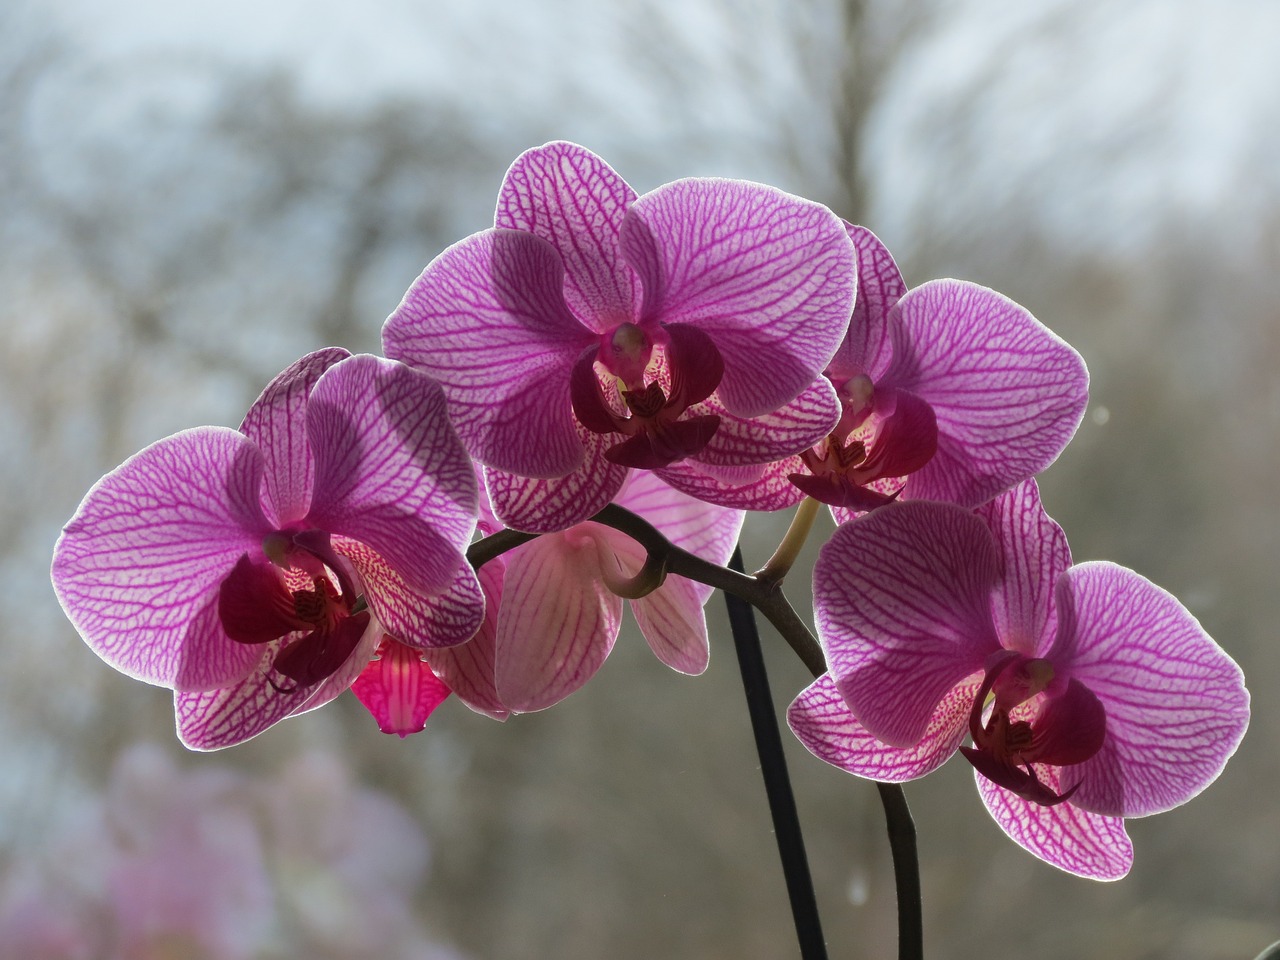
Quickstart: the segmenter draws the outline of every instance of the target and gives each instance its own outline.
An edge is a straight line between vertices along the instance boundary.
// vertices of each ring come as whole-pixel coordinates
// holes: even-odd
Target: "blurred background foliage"
[[[1,857],[6,915],[49,857],[73,858],[62,838],[107,798],[138,741],[193,778],[211,767],[266,781],[322,748],[345,776],[408,812],[431,846],[397,890],[431,938],[475,958],[775,958],[794,954],[793,935],[719,598],[709,604],[714,656],[707,676],[686,680],[666,671],[628,634],[594,682],[554,710],[496,724],[451,701],[411,740],[384,737],[351,696],[215,758],[185,754],[173,737],[170,696],[103,667],[62,618],[46,578],[52,542],[90,484],[145,443],[197,423],[235,424],[267,379],[302,353],[326,344],[377,351],[380,323],[424,264],[449,243],[488,224],[504,168],[525,147],[563,137],[594,148],[641,192],[680,175],[747,176],[820,200],[880,233],[913,283],[948,274],[988,284],[1024,304],[1083,352],[1092,372],[1092,404],[1075,442],[1041,480],[1047,508],[1065,526],[1077,559],[1113,558],[1177,594],[1244,668],[1256,700],[1251,732],[1220,781],[1183,809],[1131,825],[1137,863],[1127,880],[1102,886],[1064,876],[1014,847],[989,820],[960,762],[907,789],[920,828],[929,957],[1248,959],[1280,935],[1280,716],[1265,693],[1278,675],[1280,528],[1275,507],[1280,350],[1280,10],[1266,0],[1053,0],[1027,5],[997,0],[672,0],[437,3],[388,0],[356,9],[329,3],[182,5],[15,0],[0,7],[0,403],[0,569],[13,604],[0,626]],[[792,747],[791,761],[833,959],[893,956],[892,882],[875,791]],[[784,647],[768,650],[780,709],[808,678]],[[787,518],[749,517],[746,562],[764,560]],[[340,820],[314,827],[316,843],[365,837]],[[804,609],[807,568],[798,569],[789,592]],[[325,783],[297,786],[300,810]],[[416,939],[403,956],[438,956]]]

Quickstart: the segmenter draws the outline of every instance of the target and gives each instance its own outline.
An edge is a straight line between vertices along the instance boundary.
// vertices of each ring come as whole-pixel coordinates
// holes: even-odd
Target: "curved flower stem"
[[[826,671],[825,657],[818,643],[781,591],[781,579],[762,579],[706,561],[670,543],[663,534],[641,517],[612,503],[590,519],[622,531],[644,547],[655,565],[664,557],[666,571],[710,586],[745,601],[760,611],[788,643],[816,679]],[[876,783],[885,813],[894,869],[898,910],[899,960],[921,960],[923,954],[921,891],[915,828],[901,784]],[[534,538],[531,534],[505,530],[472,544],[466,555],[474,567]]]
[[[827,953],[797,810],[787,769],[753,611],[746,601],[727,593],[725,599],[777,844],[785,878],[802,960],[827,960]],[[744,571],[740,546],[735,548],[729,567],[738,572]]]
[[[756,579],[780,583],[795,562],[812,528],[820,509],[821,503],[811,497],[806,497],[798,506],[788,530],[772,557],[755,575]]]

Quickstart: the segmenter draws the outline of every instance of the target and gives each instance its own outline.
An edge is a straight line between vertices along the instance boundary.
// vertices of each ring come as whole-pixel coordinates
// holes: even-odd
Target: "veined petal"
[[[764,415],[799,395],[826,367],[846,331],[856,288],[856,265],[853,248],[840,220],[824,207],[756,183],[716,179],[690,179],[667,184],[635,200],[620,229],[623,254],[640,275],[644,288],[643,317],[647,320],[695,325],[713,337],[726,366],[718,392],[727,409],[744,418]]]
[[[313,463],[305,421],[305,410],[309,394],[324,371],[351,355],[347,350],[334,347],[320,350],[304,356],[274,378],[250,408],[240,426],[240,431],[256,443],[264,457],[266,487],[275,525],[281,527],[302,519],[306,514],[310,504],[313,479]]]
[[[65,613],[91,648],[113,667],[137,679],[174,688],[205,689],[221,686],[244,676],[260,656],[256,650],[228,639],[217,618],[217,589],[242,555],[251,550],[260,552],[262,539],[271,529],[261,511],[263,457],[251,440],[236,431],[215,426],[185,431],[152,444],[101,479],[85,497],[54,548],[52,582]]]
[[[972,508],[1045,468],[1058,456],[1076,430],[1087,404],[1088,375],[1080,355],[1021,306],[992,290],[959,280],[936,280],[910,290],[893,309],[893,357],[889,368],[878,383],[911,391],[932,406],[938,424],[938,451],[932,460],[908,479],[904,497],[948,501]]]
[[[992,608],[998,632],[1004,646],[1018,651],[1029,657],[1043,656],[1053,638],[1057,622],[1054,606],[1054,591],[1057,580],[1071,565],[1071,555],[1064,532],[1043,510],[1035,480],[1028,480],[976,510],[995,536],[1004,562],[1002,584],[993,597]]]
[[[490,468],[484,470],[486,487],[496,516],[507,528],[534,533],[546,533],[564,530],[592,516],[614,499],[630,472],[629,468],[613,463],[606,458],[606,451],[616,441],[615,437],[590,433],[579,427],[579,433],[585,450],[584,463],[566,476],[549,480],[530,479]]]
[[[539,236],[513,231],[484,231],[456,243],[430,263],[383,326],[384,353],[426,372],[443,385],[458,432],[470,453],[486,464],[526,476],[555,477],[574,469],[582,459],[569,397],[570,371],[585,348],[596,340],[590,331],[571,315],[563,299],[564,267],[555,249]]]
[[[701,501],[741,510],[772,511],[788,508],[803,500],[806,494],[788,479],[789,475],[800,472],[803,466],[799,456],[793,456],[761,466],[744,479],[726,477],[721,470],[709,470],[707,465],[689,461],[674,464],[654,473],[671,486]]]
[[[499,557],[482,566],[476,573],[485,597],[485,614],[480,630],[468,642],[455,646],[430,650],[425,653],[434,671],[470,709],[500,720],[504,719],[511,713],[498,697],[495,679],[495,645],[506,559]]]
[[[839,528],[820,553],[813,575],[817,627],[833,678],[853,712],[873,736],[897,748],[913,747],[925,737],[938,704],[960,681],[981,670],[988,655],[1000,649],[987,601],[999,574],[999,560],[991,536],[981,521],[969,512],[948,504],[916,502],[888,505]]]
[[[616,499],[618,504],[642,516],[656,527],[675,545],[715,564],[724,565],[728,560],[737,542],[745,517],[742,510],[712,506],[674,489],[652,473],[635,472]],[[710,596],[712,588],[699,584],[698,588]]]
[[[378,657],[367,665],[351,686],[353,692],[375,719],[382,731],[404,737],[423,730],[430,715],[450,694],[448,686],[438,679],[422,658],[419,650],[403,645],[388,636],[379,648]]]
[[[672,575],[667,577],[661,586],[643,597],[630,601],[632,611],[648,645],[656,657],[667,666],[685,675],[699,675],[706,670],[709,660],[709,642],[703,607],[711,591],[696,582]],[[645,558],[645,550],[633,540],[615,530],[606,529],[601,531],[603,537],[611,546],[618,563],[620,576],[631,577],[641,571]]]
[[[716,394],[692,409],[698,414],[714,414],[720,416],[720,426],[705,448],[693,458],[701,462],[726,466],[772,462],[795,455],[821,441],[836,425],[840,417],[840,403],[830,381],[819,376],[797,396],[774,411],[757,417],[745,418],[731,414]]]
[[[276,641],[257,650],[260,657],[257,668],[246,677],[224,688],[197,693],[178,692],[174,695],[178,737],[192,750],[207,751],[234,745],[252,738],[285,717],[305,710],[311,699],[323,691],[345,690],[370,660],[382,635],[376,621],[370,619],[364,635],[343,665],[325,681],[314,685],[276,688],[269,681],[274,657],[285,641]]]
[[[1072,567],[1059,579],[1056,597],[1060,633],[1047,658],[1098,696],[1106,711],[1106,737],[1102,750],[1087,762],[1065,769],[1064,787],[1080,786],[1070,801],[1078,807],[1111,816],[1142,816],[1167,810],[1188,801],[1216,778],[1244,735],[1249,720],[1249,696],[1241,670],[1174,597],[1131,570],[1106,562],[1089,562]]]
[[[873,737],[855,717],[828,672],[800,693],[788,709],[787,719],[793,733],[809,751],[821,760],[855,775],[883,782],[902,782],[918,778],[938,768],[955,753],[967,730],[967,719],[973,698],[981,682],[980,676],[956,686],[939,701],[927,724],[924,736],[916,745],[903,748],[891,746]]]
[[[440,386],[420,372],[395,362],[362,354],[344,361],[327,371],[313,389],[307,411],[307,426],[316,460],[314,495],[309,520],[321,529],[361,541],[381,555],[414,590],[430,595],[447,589],[463,559],[462,551],[475,529],[477,493],[474,470],[449,421]]]
[[[449,587],[442,593],[428,597],[414,591],[388,562],[365,544],[345,538],[335,538],[334,549],[350,560],[357,570],[364,585],[366,599],[375,617],[387,631],[406,645],[426,650],[465,643],[479,630],[484,618],[485,602],[475,574],[465,561],[459,566]]]
[[[880,240],[867,228],[845,222],[845,227],[854,247],[857,260],[857,293],[848,330],[828,368],[834,380],[844,380],[859,374],[867,374],[874,380],[878,379],[888,365],[892,351],[888,318],[891,309],[906,291],[905,282],[892,256]]]
[[[1118,880],[1128,873],[1133,861],[1132,845],[1127,835],[1122,818],[1088,812],[1075,805],[1076,793],[1069,801],[1050,806],[1035,803],[993,783],[975,770],[975,778],[979,792],[991,815],[1008,836],[1025,849],[1054,866],[1079,876],[1097,880]],[[1042,783],[1055,793],[1061,794],[1065,788],[1059,777],[1059,768],[1038,766],[1037,771]]]
[[[501,702],[514,711],[527,712],[544,709],[562,700],[589,680],[608,656],[618,635],[622,600],[610,592],[601,579],[602,550],[609,550],[586,526],[542,537],[509,552],[496,640],[496,685]]]
[[[619,254],[619,233],[624,216],[637,194],[598,156],[576,144],[559,141],[528,150],[513,162],[500,189],[494,226],[528,232],[548,242],[559,254],[564,264],[564,299],[585,325],[599,334],[615,323],[633,319],[640,299],[640,281]]]

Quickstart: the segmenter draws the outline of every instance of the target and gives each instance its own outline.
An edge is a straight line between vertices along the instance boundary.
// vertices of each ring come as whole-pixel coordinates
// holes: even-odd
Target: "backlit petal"
[[[891,309],[906,291],[906,285],[898,268],[888,250],[872,232],[864,227],[845,223],[846,230],[854,246],[857,260],[857,293],[848,330],[828,368],[834,379],[845,380],[858,374],[868,374],[874,380],[880,377],[889,362],[891,351],[888,316]]]
[[[425,375],[393,361],[362,355],[346,360],[327,371],[314,388],[307,410],[307,424],[316,461],[315,487],[309,520],[319,528],[363,542],[382,556],[414,590],[432,595],[446,589],[462,561],[462,551],[473,533],[477,514],[477,494],[474,470],[447,417],[444,396],[438,384]]]
[[[612,551],[587,527],[544,536],[509,552],[496,640],[496,683],[500,700],[512,710],[526,712],[544,709],[567,697],[590,679],[606,659],[616,639],[620,623],[622,601],[605,587],[600,574],[606,551],[612,564]]]
[[[739,479],[726,475],[728,471],[715,469],[693,460],[673,464],[655,473],[669,485],[700,500],[736,509],[760,511],[773,511],[795,506],[806,495],[787,478],[804,468],[798,455],[745,471],[750,474]]]
[[[946,504],[915,502],[888,505],[840,527],[821,551],[814,572],[816,622],[829,667],[841,693],[871,735],[895,747],[912,747],[924,737],[939,702],[962,680],[983,668],[985,657],[998,649],[987,598],[999,575],[999,561],[991,535],[979,519],[963,509]]]
[[[527,476],[555,477],[576,468],[582,456],[570,405],[569,373],[582,352],[596,338],[571,315],[563,299],[564,266],[549,243],[531,234],[511,231],[486,231],[461,240],[430,263],[383,326],[384,353],[428,373],[443,385],[458,432],[470,453],[486,464]]]
[[[797,396],[774,411],[752,418],[739,417],[730,413],[716,394],[694,408],[694,412],[713,414],[720,416],[720,427],[706,446],[694,459],[705,463],[728,466],[771,462],[795,455],[822,441],[836,425],[840,416],[840,403],[830,382],[824,377],[817,377]]]
[[[893,355],[890,367],[878,383],[911,391],[932,406],[939,432],[937,455],[909,478],[904,497],[939,500],[974,507],[1045,468],[1058,456],[1076,430],[1087,403],[1088,376],[1082,359],[1072,348],[1019,305],[992,290],[964,281],[935,280],[909,291],[894,308]]]
[[[310,392],[324,371],[351,355],[346,350],[334,347],[317,351],[302,357],[272,380],[247,412],[240,426],[241,431],[256,443],[264,457],[266,486],[276,525],[282,526],[303,519],[310,504],[313,475],[313,462],[305,422],[305,409]]]
[[[450,690],[421,658],[421,652],[387,637],[379,648],[379,658],[370,662],[352,684],[352,691],[375,719],[382,731],[404,737],[423,730],[430,715],[449,695]]]
[[[941,698],[929,720],[924,735],[918,743],[904,748],[893,747],[871,736],[854,716],[828,672],[801,693],[788,708],[787,717],[792,733],[819,759],[859,776],[885,782],[901,782],[921,777],[937,768],[953,755],[967,730],[967,719],[973,698],[981,681],[980,676],[958,685]]]
[[[635,200],[622,225],[621,240],[624,255],[640,275],[644,286],[643,317],[647,320],[695,325],[713,337],[726,368],[718,392],[727,409],[744,418],[762,415],[796,397],[825,368],[846,330],[856,287],[854,251],[841,221],[824,207],[759,184],[731,180],[691,179],[667,184]]]
[[[1066,787],[1081,784],[1071,800],[1075,805],[1106,815],[1131,817],[1157,813],[1185,803],[1215,779],[1236,749],[1249,723],[1249,697],[1240,668],[1206,633],[1193,616],[1174,597],[1131,570],[1106,562],[1089,562],[1070,568],[1059,581],[1057,592],[1059,636],[1048,657],[1090,689],[1105,707],[1107,734],[1102,751],[1085,763],[1066,769]]]
[[[218,621],[216,608],[219,585],[246,551],[260,552],[261,539],[270,529],[259,505],[263,467],[262,456],[252,441],[233,429],[206,427],[185,431],[151,445],[105,476],[90,490],[64,530],[54,551],[52,581],[64,611],[91,648],[119,671],[151,683],[178,688],[206,690],[242,678],[258,658],[260,652],[229,640]]]
[[[975,511],[987,524],[998,542],[1004,561],[1002,585],[993,596],[992,608],[1002,645],[1028,656],[1043,656],[1053,638],[1057,621],[1054,609],[1054,589],[1059,576],[1071,566],[1071,556],[1064,532],[1043,510],[1035,480],[1028,480]]]
[[[497,719],[505,719],[510,713],[498,696],[495,677],[495,644],[506,559],[499,557],[482,566],[476,574],[485,596],[485,614],[480,630],[468,642],[455,646],[424,651],[434,671],[470,709]]]
[[[608,326],[633,319],[640,296],[639,280],[619,255],[619,230],[628,206],[635,200],[635,192],[599,157],[577,144],[559,141],[526,151],[511,164],[500,190],[494,226],[531,233],[548,242],[558,252],[564,264],[564,298],[583,323],[597,332],[604,332]]]
[[[995,784],[975,771],[977,787],[991,815],[1010,838],[1041,859],[1070,873],[1096,880],[1115,880],[1127,875],[1133,860],[1132,846],[1121,818],[1088,812],[1074,805],[1075,795],[1069,801],[1052,806],[1044,806],[1025,799]],[[1039,767],[1037,771],[1046,787],[1058,794],[1064,791],[1057,768]]]

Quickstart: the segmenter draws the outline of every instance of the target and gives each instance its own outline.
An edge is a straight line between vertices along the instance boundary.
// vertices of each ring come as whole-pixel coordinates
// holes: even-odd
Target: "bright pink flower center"
[[[244,554],[220,586],[218,613],[228,638],[246,644],[265,644],[296,633],[304,634],[284,645],[276,654],[271,668],[299,686],[313,686],[334,673],[353,651],[369,623],[369,613],[357,610],[357,593],[342,563],[330,546],[328,535],[318,531],[280,532],[268,535],[263,542],[264,559],[256,560]]]
[[[1105,739],[1105,712],[1099,700],[1075,679],[1054,686],[1055,672],[1050,661],[1040,658],[1028,658],[1007,649],[991,658],[984,681],[974,698],[969,724],[974,746],[959,749],[980,773],[993,782],[1039,805],[1052,806],[1069,799],[1079,784],[1060,795],[1042,782],[1033,764],[1063,766],[1084,762],[1100,750]],[[986,723],[982,722],[988,695],[993,695]]]
[[[789,474],[790,481],[814,499],[833,505],[856,510],[870,510],[896,499],[907,476],[930,462],[937,449],[937,422],[930,404],[907,392],[893,389],[876,389],[870,377],[861,373],[841,382],[833,380],[842,406],[842,418],[825,442],[800,454],[809,474]],[[897,488],[885,493],[886,484]]]
[[[682,324],[656,325],[650,330],[629,322],[621,324],[582,354],[571,375],[571,398],[575,415],[585,428],[600,435],[619,434],[624,438],[606,450],[606,458],[617,464],[642,469],[657,469],[701,452],[714,435],[721,421],[715,414],[686,415],[689,408],[709,397],[723,377],[723,360],[713,341],[702,330]],[[595,370],[599,362],[610,380],[606,388]]]

